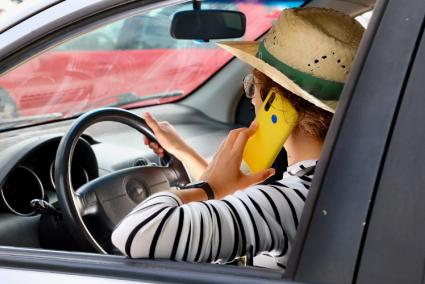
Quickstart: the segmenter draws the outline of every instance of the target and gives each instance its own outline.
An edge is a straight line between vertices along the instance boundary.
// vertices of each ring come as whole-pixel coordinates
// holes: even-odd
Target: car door
[[[425,66],[425,45],[424,28],[419,33],[409,72],[406,77],[397,111],[397,116],[393,125],[378,183],[377,183],[367,228],[367,234],[364,238],[364,243],[358,269],[358,282],[400,283],[419,283],[424,281],[425,273],[425,263],[424,259],[425,245],[425,229],[423,225],[425,221],[425,209],[424,205],[425,195],[424,187],[425,153],[424,147],[425,139],[422,122],[425,118],[424,82]],[[421,2],[421,13],[425,8],[425,4]]]
[[[423,218],[423,211],[419,210],[418,203],[424,193],[418,193],[420,180],[417,176],[421,172],[422,166],[412,162],[412,156],[419,160],[423,151],[418,145],[423,142],[419,124],[421,117],[418,107],[422,106],[421,96],[423,83],[423,72],[422,39],[425,3],[420,1],[399,2],[401,1],[379,1],[360,48],[356,62],[342,96],[339,108],[332,124],[323,155],[313,182],[312,191],[304,212],[298,240],[286,276],[299,281],[330,283],[409,283],[423,281],[423,241],[423,230],[418,228],[412,235],[408,225],[419,224]],[[414,192],[405,195],[410,183]],[[417,101],[410,99],[416,95]],[[417,135],[412,134],[414,128]]]
[[[375,192],[383,167],[389,143],[394,127],[394,121],[398,112],[400,100],[415,57],[418,44],[418,37],[422,30],[423,15],[422,2],[418,0],[412,1],[408,4],[393,0],[382,0],[376,10],[376,14],[367,33],[349,81],[344,91],[343,97],[326,143],[326,150],[318,167],[312,189],[300,227],[297,242],[292,255],[287,273],[288,280],[281,280],[279,275],[249,268],[224,267],[209,265],[158,262],[146,260],[128,260],[121,257],[10,248],[1,248],[0,264],[5,267],[46,271],[57,271],[69,273],[81,273],[118,278],[162,282],[195,282],[250,283],[277,282],[282,283],[295,281],[340,283],[355,282],[360,276],[359,265],[368,231],[372,229],[373,219],[370,214],[370,205],[376,196]],[[378,270],[379,275],[386,272]],[[2,62],[7,65],[7,60]],[[370,219],[370,225],[366,227]]]

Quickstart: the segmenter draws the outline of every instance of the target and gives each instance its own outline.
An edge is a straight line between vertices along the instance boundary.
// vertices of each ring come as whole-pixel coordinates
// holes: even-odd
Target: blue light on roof
[[[298,0],[286,0],[281,1],[277,0],[262,0],[264,1],[258,0],[240,0],[236,1],[222,0],[205,0],[204,3],[208,2],[212,2],[217,3],[217,2],[230,3],[253,3],[253,4],[257,3],[262,4],[266,6],[269,6],[283,9],[288,8],[293,8],[302,6],[306,1]]]

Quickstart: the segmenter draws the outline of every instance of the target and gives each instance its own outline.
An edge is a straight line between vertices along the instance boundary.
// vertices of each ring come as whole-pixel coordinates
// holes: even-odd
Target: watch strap
[[[212,189],[210,185],[206,182],[200,181],[202,182],[196,182],[187,184],[187,185],[182,186],[178,187],[181,189],[198,188],[199,188],[203,189],[205,193],[206,193],[209,200],[214,199],[215,199],[214,191]]]

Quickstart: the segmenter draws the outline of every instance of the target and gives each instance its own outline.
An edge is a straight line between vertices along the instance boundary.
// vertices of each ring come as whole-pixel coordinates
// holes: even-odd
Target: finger
[[[253,120],[249,127],[250,128],[254,129],[255,131],[258,127],[258,123],[256,119],[254,120]]]
[[[152,142],[149,144],[150,148],[155,149],[155,150],[159,148],[158,144],[154,142]]]
[[[149,145],[151,142],[145,135],[144,139],[144,143],[145,145]]]
[[[257,121],[255,119],[251,124],[249,128],[248,127],[249,131],[249,135],[253,135],[257,130],[259,126]]]
[[[246,129],[246,130],[240,133],[237,138],[233,146],[232,150],[234,151],[233,155],[234,155],[236,160],[242,159],[243,152],[246,144],[249,138],[255,133],[253,129]]]
[[[155,134],[157,134],[158,131],[159,133],[160,127],[158,122],[149,112],[145,112],[144,114],[144,118],[148,126],[152,129]]]
[[[272,168],[269,169],[261,171],[248,175],[245,176],[242,180],[242,187],[245,188],[255,184],[261,183],[262,182],[275,174],[275,170]]]
[[[227,140],[227,136],[226,138],[222,140],[216,152],[217,153],[222,151],[225,146]]]
[[[218,149],[213,156],[211,160],[211,163],[214,163],[215,161],[221,153],[222,153],[227,139],[224,139],[220,144],[219,148]]]
[[[241,132],[247,131],[247,128],[238,128],[240,129],[235,129],[231,131],[230,132],[225,140],[221,144],[219,149],[216,153],[213,158],[213,162],[215,162],[215,160],[219,158],[221,159],[222,155],[225,155],[228,159],[230,155],[234,155],[228,151],[233,149],[233,145],[237,139]],[[242,159],[241,157],[241,153],[239,158],[238,156],[236,159]],[[240,150],[243,151],[243,149]],[[235,161],[234,158],[233,161]]]
[[[236,140],[240,133],[246,130],[248,128],[237,128],[239,129],[235,129],[231,131],[230,131],[226,139],[225,143],[225,147],[230,147],[230,149],[234,147],[233,146]]]

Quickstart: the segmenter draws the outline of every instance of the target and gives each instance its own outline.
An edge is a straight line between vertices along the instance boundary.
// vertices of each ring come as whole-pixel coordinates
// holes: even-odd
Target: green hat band
[[[256,56],[277,69],[284,74],[298,85],[303,89],[317,98],[324,101],[337,101],[344,86],[344,84],[338,82],[322,79],[300,71],[293,68],[280,61],[269,52],[266,48],[263,41],[259,44],[259,48]]]

